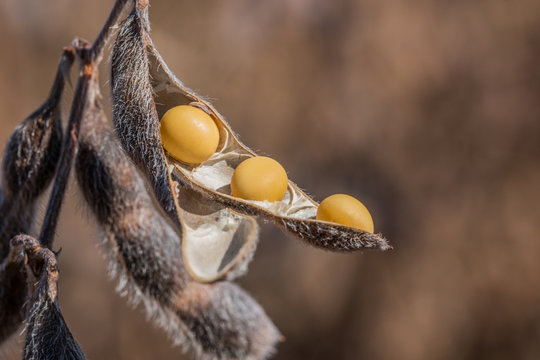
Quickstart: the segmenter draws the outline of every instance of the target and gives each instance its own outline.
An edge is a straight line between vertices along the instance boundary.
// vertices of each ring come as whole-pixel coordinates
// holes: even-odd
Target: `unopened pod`
[[[62,145],[61,111],[60,106],[68,71],[74,59],[73,52],[65,50],[61,58],[55,80],[48,98],[43,105],[21,122],[11,135],[6,146],[2,163],[2,187],[0,191],[0,343],[16,331],[24,319],[22,307],[27,299],[27,281],[23,263],[19,262],[10,252],[10,240],[16,235],[29,232],[35,217],[36,200],[44,193],[54,176]]]
[[[62,55],[54,82],[48,98],[38,109],[21,122],[10,136],[5,149],[2,164],[2,176],[3,196],[0,196],[0,261],[6,256],[9,249],[9,240],[15,235],[28,232],[34,216],[34,208],[36,200],[47,188],[54,176],[62,145],[61,102],[67,73],[74,59],[73,53],[66,50]]]
[[[193,276],[203,281],[211,281],[223,277],[225,273],[216,273],[211,275],[199,273],[198,268],[219,267],[215,264],[210,265],[191,254],[208,251],[208,247],[200,248],[200,241],[189,236],[189,226],[181,211],[182,200],[174,189],[178,186],[192,189],[206,199],[242,214],[265,218],[295,235],[300,239],[314,246],[333,251],[352,251],[366,248],[391,249],[390,245],[382,236],[347,226],[315,219],[319,204],[298,188],[292,181],[288,181],[285,194],[280,201],[258,201],[245,199],[231,195],[231,181],[234,171],[241,162],[257,155],[239,141],[231,127],[210,103],[183,85],[170,70],[154,46],[150,37],[147,8],[142,7],[134,10],[122,26],[113,51],[112,68],[114,119],[116,129],[128,154],[143,171],[153,185],[154,190],[163,207],[171,214],[171,203],[176,209],[176,213],[184,231],[183,244],[184,261]],[[192,164],[178,160],[163,149],[160,134],[160,120],[168,110],[181,105],[189,105],[199,108],[214,120],[219,132],[219,141],[216,151],[206,160],[198,164]],[[236,243],[248,247],[249,241],[236,238]],[[235,251],[242,252],[240,245]]]

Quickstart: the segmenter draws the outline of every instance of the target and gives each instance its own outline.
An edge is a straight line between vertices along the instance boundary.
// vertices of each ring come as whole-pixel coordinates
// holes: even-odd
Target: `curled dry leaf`
[[[132,94],[141,98],[132,105],[145,104],[135,110],[127,106],[127,97],[117,107],[125,107],[127,111],[134,111],[148,116],[137,118],[137,126],[128,124],[124,121],[122,125],[134,132],[144,126],[153,126],[153,134],[152,143],[146,143],[148,152],[159,153],[160,173],[162,177],[166,176],[164,168],[168,171],[169,181],[194,190],[210,201],[215,202],[244,214],[259,216],[271,221],[292,233],[302,240],[314,246],[335,251],[348,251],[366,248],[375,248],[386,250],[391,248],[387,241],[379,235],[346,226],[314,219],[319,205],[290,181],[284,198],[276,202],[251,201],[232,196],[230,187],[232,174],[240,162],[254,156],[254,152],[240,142],[229,125],[211,104],[183,85],[169,69],[153,45],[149,35],[146,8],[132,14],[121,31],[119,50],[113,58],[113,67],[121,68],[121,63],[133,55],[122,44],[130,43],[130,48],[136,47],[139,67],[127,69],[124,64],[124,72],[129,71],[129,77],[136,73],[137,83],[132,82],[133,88],[142,84],[145,89],[145,94]],[[206,161],[198,165],[190,165],[176,160],[161,149],[159,140],[158,121],[167,110],[175,106],[188,104],[199,107],[212,117],[218,126],[220,134],[220,143],[216,152]],[[133,142],[129,142],[126,146],[129,153]],[[192,259],[188,256],[184,258],[188,264]],[[146,172],[151,178],[153,173]]]
[[[30,283],[34,287],[32,295],[29,300],[25,331],[26,335],[23,356],[23,360],[55,360],[59,359],[68,360],[81,360],[86,358],[67,326],[60,309],[57,296],[58,269],[56,256],[53,252],[46,248],[41,247],[36,239],[27,235],[18,235],[11,240],[12,252],[18,257],[17,262],[22,263],[27,262],[26,271]]]
[[[85,120],[81,129],[79,150],[76,165],[77,180],[87,203],[94,214],[104,234],[104,244],[109,261],[111,274],[119,280],[117,291],[128,298],[133,305],[143,304],[149,318],[166,330],[170,337],[175,343],[193,351],[199,359],[264,359],[270,354],[279,338],[279,333],[261,307],[247,294],[234,284],[227,282],[204,284],[194,281],[185,269],[180,252],[180,238],[174,228],[155,206],[155,202],[146,190],[145,183],[122,149],[117,139],[111,131],[97,100],[97,89],[91,86],[91,95],[94,99],[85,111]]]
[[[4,154],[2,166],[3,201],[0,202],[0,261],[6,256],[9,249],[9,240],[15,235],[28,232],[34,216],[34,205],[37,197],[43,193],[53,178],[62,147],[61,108],[60,103],[65,84],[67,73],[74,59],[73,53],[66,49],[62,56],[53,86],[48,99],[44,104],[21,123],[12,134],[8,141]]]
[[[258,236],[258,227],[256,221],[250,216],[234,211],[199,194],[188,189],[181,178],[171,179],[168,172],[169,164],[162,147],[159,128],[160,123],[153,96],[154,91],[150,79],[148,54],[146,50],[148,29],[146,17],[146,9],[136,9],[125,21],[118,34],[112,54],[113,118],[118,135],[125,150],[137,166],[149,180],[159,203],[172,219],[180,225],[182,232],[182,253],[187,269],[193,277],[202,282],[209,282],[225,277],[230,278],[235,274],[234,269],[245,268],[255,247]]]

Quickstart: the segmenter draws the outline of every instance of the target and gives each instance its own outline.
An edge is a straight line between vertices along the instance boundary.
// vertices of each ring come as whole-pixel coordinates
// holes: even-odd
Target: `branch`
[[[112,35],[114,27],[118,24],[120,16],[129,0],[116,0],[114,5],[103,27],[92,45],[83,40],[75,40],[72,45],[75,49],[80,63],[80,70],[78,79],[73,98],[69,120],[67,127],[67,135],[64,140],[63,148],[59,166],[47,207],[46,213],[40,235],[40,243],[47,248],[52,249],[55,234],[61,209],[74,159],[77,152],[79,132],[83,115],[83,112],[87,102],[87,96],[90,79],[97,70],[102,58],[104,47]]]
[[[67,186],[71,169],[77,150],[77,142],[83,110],[85,106],[89,80],[93,72],[93,68],[92,64],[82,64],[73,99],[70,116],[66,131],[67,135],[64,139],[60,161],[52,191],[50,197],[40,235],[40,243],[51,250],[63,200]],[[75,45],[80,59],[82,50],[88,49],[80,43]]]
[[[90,50],[90,58],[96,60],[100,62],[105,44],[107,43],[113,33],[112,29],[118,24],[118,20],[128,1],[129,0],[116,0],[114,5],[110,13],[108,18],[100,32],[94,41]]]

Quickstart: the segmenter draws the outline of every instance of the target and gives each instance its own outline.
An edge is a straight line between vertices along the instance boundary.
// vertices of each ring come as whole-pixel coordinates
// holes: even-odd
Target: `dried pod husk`
[[[66,74],[74,59],[72,53],[66,49],[62,55],[54,83],[48,99],[42,106],[22,122],[15,130],[9,139],[5,151],[2,166],[2,186],[0,193],[0,343],[13,333],[23,321],[23,305],[27,298],[27,284],[23,261],[20,256],[16,256],[17,249],[10,249],[10,239],[19,234],[29,232],[34,218],[36,199],[44,192],[54,176],[57,162],[60,156],[62,140],[60,101],[65,87]]]
[[[264,359],[272,353],[275,343],[281,338],[278,331],[259,305],[247,294],[234,284],[227,282],[204,284],[194,281],[184,266],[180,252],[180,238],[175,229],[155,206],[155,202],[146,190],[145,183],[122,149],[117,139],[112,133],[98,104],[94,102],[94,106],[87,109],[79,138],[80,144],[76,165],[77,180],[85,199],[104,233],[104,246],[109,262],[110,272],[118,281],[117,291],[128,298],[133,305],[143,305],[149,318],[166,330],[174,343],[194,352],[198,359]]]
[[[190,105],[199,107],[206,112],[215,120],[220,132],[220,143],[216,152],[207,161],[195,166],[183,163],[174,159],[165,152],[165,160],[168,165],[167,170],[172,181],[192,189],[211,201],[216,202],[244,214],[259,216],[271,221],[292,233],[302,240],[314,246],[333,251],[348,251],[366,248],[375,248],[386,250],[391,248],[386,239],[379,235],[346,226],[314,219],[319,205],[289,180],[286,196],[279,202],[262,202],[245,200],[231,195],[230,184],[233,171],[242,161],[256,155],[248,147],[241,143],[229,125],[210,103],[182,84],[169,69],[153,45],[149,35],[145,33],[148,29],[146,13],[137,13],[131,21],[134,25],[129,28],[132,33],[136,32],[140,56],[142,41],[146,47],[147,54],[144,58],[144,69],[132,69],[133,72],[149,70],[151,90],[146,88],[145,109],[153,116],[139,120],[144,123],[153,122],[156,136],[147,151],[160,152],[162,146],[158,142],[159,137],[157,121],[172,107],[180,105]],[[151,92],[154,99],[148,98]],[[145,73],[144,80],[149,75]]]
[[[38,196],[43,193],[52,180],[61,151],[62,137],[59,103],[54,101],[47,101],[43,106],[27,118],[14,131],[8,141],[4,154],[2,166],[2,181],[4,192],[4,200],[0,207],[0,259],[4,258],[9,250],[9,240],[17,234],[28,232],[34,215],[34,205]]]
[[[19,257],[18,262],[27,262],[26,270],[29,282],[34,288],[28,304],[28,314],[26,318],[26,335],[23,356],[23,360],[43,360],[50,359],[81,360],[85,357],[78,343],[74,338],[65,322],[59,306],[57,293],[58,269],[56,256],[51,250],[41,247],[36,239],[27,235],[18,235],[11,240],[11,246]]]
[[[55,101],[47,101],[42,107],[32,114],[17,127],[9,139],[4,153],[4,157],[2,165],[4,190],[6,199],[15,198],[22,202],[30,202],[40,195],[50,182],[54,174],[61,150],[62,135],[59,102]]]
[[[258,236],[257,223],[252,217],[233,211],[218,203],[206,200],[196,193],[189,191],[181,179],[171,180],[168,171],[169,166],[162,147],[159,128],[160,122],[153,98],[153,91],[149,71],[149,61],[146,47],[149,41],[146,9],[136,9],[126,20],[119,31],[112,54],[112,75],[113,115],[116,131],[126,152],[150,182],[158,201],[171,218],[179,224],[182,230],[182,253],[188,270],[193,277],[202,282],[211,282],[225,277],[230,278],[239,274],[233,270],[245,269],[255,247]]]
[[[62,146],[61,101],[66,79],[66,75],[73,61],[73,54],[66,50],[62,55],[54,83],[47,101],[16,128],[9,139],[5,150],[2,167],[3,200],[0,205],[0,261],[6,256],[9,250],[9,240],[15,235],[28,232],[34,215],[34,205],[37,197],[43,193],[53,179]]]
[[[20,326],[24,319],[23,306],[27,297],[27,292],[25,268],[24,257],[19,248],[11,248],[9,254],[0,265],[0,344],[14,333]]]

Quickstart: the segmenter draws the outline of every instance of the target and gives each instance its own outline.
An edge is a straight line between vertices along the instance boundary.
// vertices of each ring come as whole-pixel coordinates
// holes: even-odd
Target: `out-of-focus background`
[[[246,144],[278,159],[288,171],[290,177],[319,201],[332,193],[348,193],[362,200],[372,212],[376,227],[396,246],[394,251],[335,254],[310,248],[272,226],[264,224],[260,246],[247,276],[238,281],[260,302],[287,339],[278,348],[277,359],[540,359],[540,22],[538,1],[351,0],[203,1],[153,0],[150,14],[153,26],[153,39],[169,66],[188,86],[211,98]],[[146,322],[140,310],[129,308],[107,279],[104,262],[96,246],[96,231],[72,182],[55,243],[64,250],[60,259],[60,301],[66,320],[90,359],[185,359],[178,348],[172,348],[162,332]],[[13,128],[44,101],[53,78],[61,48],[77,34],[92,41],[107,16],[113,0],[1,0],[0,7],[0,144],[3,148]],[[0,359],[19,359],[20,345],[16,338],[0,348]],[[101,74],[105,83],[109,70],[105,66]]]

